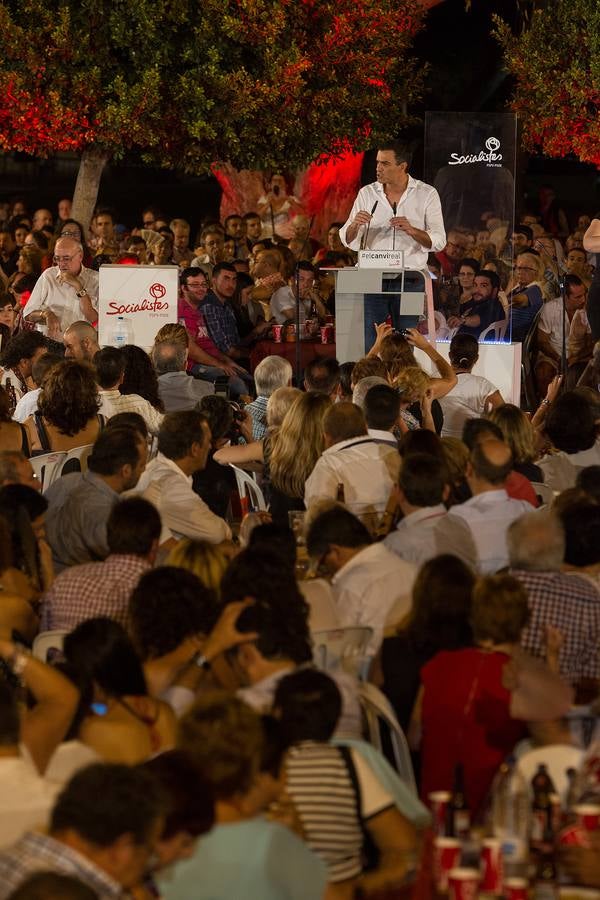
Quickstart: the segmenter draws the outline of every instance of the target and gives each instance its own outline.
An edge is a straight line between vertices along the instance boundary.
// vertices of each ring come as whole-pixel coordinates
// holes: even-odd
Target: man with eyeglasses
[[[452,276],[457,275],[467,247],[467,237],[463,232],[452,230],[448,233],[447,242],[444,248],[435,254],[442,267],[442,274],[445,276]]]
[[[49,336],[62,343],[64,332],[75,322],[84,320],[94,324],[97,320],[98,290],[98,273],[83,266],[83,249],[81,244],[72,237],[62,237],[56,242],[54,260],[55,265],[45,270],[39,278],[23,311],[23,315],[26,321],[45,324]]]

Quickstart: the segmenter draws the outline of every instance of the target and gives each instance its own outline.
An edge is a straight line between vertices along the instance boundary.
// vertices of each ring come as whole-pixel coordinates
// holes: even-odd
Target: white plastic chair
[[[589,747],[591,743],[600,740],[600,719],[594,710],[590,705],[578,705],[571,707],[566,716],[572,738],[575,745],[585,750]]]
[[[68,634],[68,630],[50,630],[41,633],[36,636],[33,642],[32,649],[33,656],[46,663],[49,651],[54,649],[62,651],[65,636]]]
[[[251,507],[255,510],[267,510],[266,502],[262,491],[252,476],[242,469],[232,464],[229,464],[235,473],[237,488],[240,498],[248,497]]]
[[[64,459],[60,468],[60,475],[79,471],[83,473],[87,471],[88,467],[87,462],[93,448],[93,444],[86,444],[67,451]]]
[[[63,451],[57,451],[48,453],[30,458],[30,462],[35,473],[40,481],[42,492],[45,492],[54,482],[61,475],[62,465],[66,458],[67,454]]]
[[[485,342],[489,334],[493,333],[493,341],[500,341],[504,339],[508,325],[508,318],[491,323],[486,329],[479,334],[479,342],[481,343]]]
[[[543,505],[551,506],[554,500],[555,494],[554,490],[549,486],[543,483],[531,482],[533,488],[535,492],[541,499]]]
[[[313,654],[313,660],[318,667],[327,671],[341,669],[357,678],[363,678],[370,658],[367,653],[367,647],[374,631],[369,627],[347,627],[330,630],[312,632]]]
[[[396,770],[405,783],[416,796],[417,790],[411,758],[407,740],[390,703],[383,693],[374,685],[369,682],[359,684],[358,695],[366,726],[366,738],[379,752],[384,752],[383,741],[383,736],[386,732],[389,736]]]
[[[517,768],[529,786],[536,773],[539,765],[544,763],[547,767],[548,772],[561,799],[561,804],[565,802],[569,785],[566,771],[570,768],[579,769],[584,753],[583,749],[569,745],[557,744],[544,746],[527,751],[517,759]]]

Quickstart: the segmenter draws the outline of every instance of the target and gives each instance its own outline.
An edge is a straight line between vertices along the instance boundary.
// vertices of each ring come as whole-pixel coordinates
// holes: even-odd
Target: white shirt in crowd
[[[544,483],[557,493],[575,486],[577,475],[580,470],[589,466],[600,465],[600,441],[596,441],[591,448],[570,454],[563,451],[546,455],[537,463],[544,473]]]
[[[22,395],[18,401],[13,415],[13,419],[18,422],[23,423],[38,410],[38,399],[42,388],[36,388]]]
[[[384,545],[402,559],[418,566],[439,554],[436,537],[436,529],[442,517],[447,516],[447,511],[443,503],[435,506],[422,508],[410,513],[398,522],[396,529],[385,538]]]
[[[348,243],[346,236],[348,228],[359,211],[363,210],[370,213],[377,200],[377,205],[369,226],[366,249],[404,250],[404,268],[426,269],[428,253],[442,250],[446,244],[446,237],[440,200],[437,189],[409,175],[407,189],[397,204],[395,216],[405,216],[412,225],[427,232],[432,242],[430,248],[426,248],[402,231],[391,227],[388,222],[395,214],[385,194],[384,186],[377,181],[361,188],[357,196],[349,216],[339,233],[342,243],[354,250],[359,250],[366,231],[366,226],[361,227],[354,241]]]
[[[21,838],[26,831],[47,827],[49,813],[53,806],[60,787],[56,784],[49,784],[40,776],[30,761],[21,756],[0,758],[0,793],[2,814],[0,818],[0,848],[8,847]]]
[[[48,308],[57,316],[60,322],[60,327],[63,332],[72,324],[85,318],[82,313],[80,300],[76,295],[75,287],[61,280],[59,266],[54,266],[45,270],[38,279],[22,313],[25,318],[32,313],[43,308]],[[83,266],[77,277],[86,289],[93,307],[97,310],[98,304],[98,288],[99,278],[98,273]]]
[[[486,491],[471,498],[463,503],[452,507],[448,514],[440,519],[436,529],[436,540],[438,544],[438,553],[451,553],[458,556],[482,574],[492,574],[507,566],[509,562],[506,533],[510,524],[524,514],[532,512],[533,506],[527,501],[510,498],[505,489]]]
[[[172,461],[159,452],[155,458],[148,464],[135,490],[135,494],[140,493],[157,508],[161,516],[163,528],[161,535],[161,543],[172,537],[179,539],[183,537],[217,543],[231,538],[231,531],[227,523],[221,518],[213,513],[200,497],[192,489],[192,477],[187,475]]]
[[[342,441],[325,450],[305,483],[305,504],[307,509],[315,502],[326,499],[337,500],[339,483],[344,485],[345,506],[356,515],[375,513],[381,515],[385,510],[393,484],[397,477],[401,461],[398,452],[392,447],[376,443],[373,439],[365,435]]]
[[[538,328],[544,333],[548,335],[552,348],[558,355],[562,354],[563,307],[562,298],[555,298],[543,304],[538,324]],[[565,317],[566,339],[568,340],[571,324],[568,316]]]
[[[283,314],[283,310],[295,309],[296,299],[292,290],[289,286],[283,286],[275,291],[272,295],[269,302],[271,315],[279,325],[287,321],[289,317]],[[300,300],[300,323],[305,322],[310,313],[311,300]]]
[[[412,588],[417,572],[416,566],[401,559],[382,543],[374,543],[361,550],[340,569],[336,573],[332,579],[333,591],[341,627],[369,627],[373,629],[373,634],[368,646],[368,655],[375,655],[381,645],[385,624],[396,624],[403,620],[410,610],[412,602]]]
[[[442,430],[442,437],[453,437],[461,439],[464,423],[469,419],[484,416],[486,399],[498,390],[490,381],[483,377],[468,373],[458,373],[457,378],[457,383],[446,396],[439,400],[442,409],[444,418]]]
[[[160,412],[145,398],[137,394],[121,394],[118,389],[104,390],[100,388],[98,392],[103,406],[108,403],[107,409],[112,410],[109,416],[125,412],[135,412],[142,416],[149,431],[154,434],[157,434],[165,414]]]

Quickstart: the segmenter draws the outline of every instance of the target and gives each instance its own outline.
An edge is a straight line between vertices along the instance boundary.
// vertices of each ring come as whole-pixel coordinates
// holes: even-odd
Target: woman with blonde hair
[[[513,453],[513,469],[523,475],[531,481],[539,483],[544,481],[543,470],[533,462],[539,455],[536,447],[535,432],[530,420],[520,408],[512,404],[504,404],[492,410],[487,417],[501,429],[505,440]]]
[[[289,510],[304,510],[304,499],[305,483],[324,449],[323,419],[331,404],[331,400],[326,394],[310,393],[303,393],[294,401],[272,441],[267,444],[267,458],[271,482],[271,497],[270,510],[274,522],[287,525]]]
[[[401,369],[392,382],[392,386],[397,390],[401,397],[401,419],[407,431],[411,431],[422,427],[435,433],[436,429],[432,414],[432,400],[430,383],[431,379],[420,367],[415,365]],[[416,418],[415,411],[420,411],[420,418]]]
[[[229,556],[221,546],[211,544],[207,542],[189,539],[183,539],[171,550],[164,565],[178,567],[191,572],[201,580],[205,587],[211,589],[218,597],[220,593],[220,586],[223,575],[229,563]]]
[[[389,382],[394,386],[397,378],[404,368],[420,367],[413,353],[413,348],[419,349],[430,359],[439,373],[439,377],[428,376],[431,401],[431,410],[436,432],[440,434],[443,423],[443,414],[438,401],[448,393],[457,383],[457,378],[450,364],[429,342],[426,337],[419,333],[416,328],[405,329],[404,335],[393,332],[390,325],[383,323],[375,325],[376,341],[367,356],[378,356],[385,363]],[[420,424],[422,423],[421,411],[415,403],[410,411]]]

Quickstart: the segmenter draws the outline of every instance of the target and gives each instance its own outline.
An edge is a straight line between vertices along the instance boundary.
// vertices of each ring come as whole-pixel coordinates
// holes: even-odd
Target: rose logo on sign
[[[500,140],[492,136],[486,140],[485,144],[486,150],[482,150],[478,153],[472,154],[460,155],[456,153],[452,153],[448,161],[448,165],[459,165],[479,163],[485,163],[487,167],[501,167],[502,154],[498,153],[500,146]]]
[[[165,286],[160,283],[154,283],[149,287],[149,292],[154,299],[158,300],[165,296],[166,292]]]

